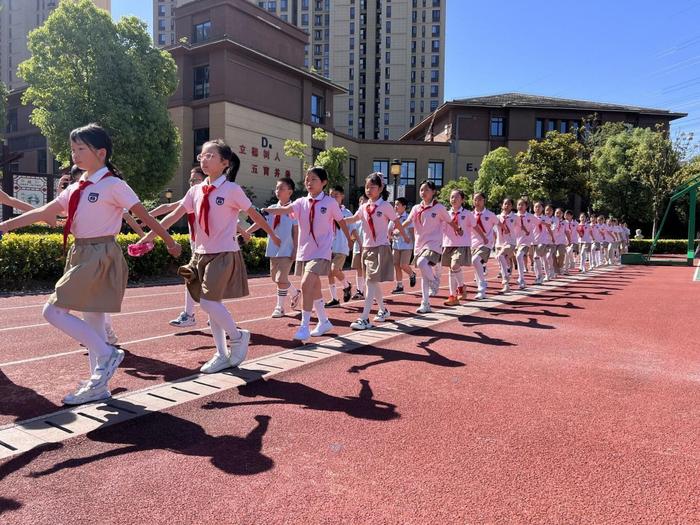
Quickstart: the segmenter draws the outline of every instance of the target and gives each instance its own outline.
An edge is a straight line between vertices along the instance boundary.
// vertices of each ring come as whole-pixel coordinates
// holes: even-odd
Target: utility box
[[[622,254],[621,260],[622,264],[639,265],[647,263],[646,258],[642,253],[637,253],[631,252],[633,253],[628,253]]]

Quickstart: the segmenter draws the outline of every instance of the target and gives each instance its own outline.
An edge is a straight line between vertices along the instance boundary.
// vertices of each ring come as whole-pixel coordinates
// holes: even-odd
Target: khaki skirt
[[[487,262],[491,254],[491,250],[488,246],[482,245],[472,254],[472,262],[477,258],[481,259],[483,263]]]
[[[292,257],[270,257],[270,274],[273,281],[278,284],[290,284],[289,276],[293,262]]]
[[[365,279],[369,282],[386,282],[394,280],[393,256],[389,245],[383,245],[381,246],[364,248],[362,254],[362,263]]]
[[[419,261],[423,259],[427,260],[430,265],[433,266],[437,265],[441,259],[441,254],[428,248],[425,248],[415,257],[413,262],[415,267],[418,267]]]
[[[406,265],[410,264],[412,255],[414,250],[408,249],[392,249],[393,259],[393,265]]]
[[[471,247],[467,246],[455,247],[454,245],[445,247],[441,257],[441,265],[444,267],[448,267],[455,272],[460,270],[460,268],[471,265]]]
[[[61,308],[85,312],[116,313],[121,311],[121,306],[128,279],[128,267],[122,251],[112,235],[104,237],[76,239],[68,252],[63,276],[56,283],[55,290],[47,302]]]
[[[322,276],[326,276],[330,273],[331,267],[331,261],[326,259],[314,259],[306,261],[301,261],[297,260],[295,266],[295,276],[302,276],[306,273],[313,273]]]
[[[200,302],[201,298],[213,301],[220,301],[227,299],[243,297],[249,295],[247,273],[241,251],[209,254],[202,254],[194,253],[189,263],[179,268],[177,273],[185,278],[188,290],[195,301]]]

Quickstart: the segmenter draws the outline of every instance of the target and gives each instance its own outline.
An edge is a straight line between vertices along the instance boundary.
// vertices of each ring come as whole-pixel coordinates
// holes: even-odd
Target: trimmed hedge
[[[39,284],[54,283],[62,275],[65,263],[63,252],[63,240],[61,234],[6,234],[0,241],[0,291],[31,289]],[[174,233],[173,237],[183,248],[181,256],[174,260],[168,253],[163,242],[157,238],[153,251],[142,257],[135,258],[127,255],[127,246],[138,241],[137,234],[120,234],[116,238],[124,253],[129,269],[129,276],[131,283],[155,278],[174,277],[177,267],[187,263],[191,256],[191,252],[188,235]],[[259,273],[267,270],[267,261],[265,257],[266,239],[253,237],[242,249],[248,273]]]
[[[686,254],[687,248],[687,240],[676,240],[660,239],[657,243],[654,254]],[[651,239],[638,240],[632,239],[630,241],[629,251],[632,252],[647,254],[648,253],[652,243]],[[698,241],[696,240],[696,246]]]

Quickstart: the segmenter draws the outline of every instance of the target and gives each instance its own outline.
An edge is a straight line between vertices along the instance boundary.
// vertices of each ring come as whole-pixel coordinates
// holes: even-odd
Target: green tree
[[[609,213],[621,218],[645,223],[652,220],[651,205],[651,194],[648,188],[644,186],[639,175],[635,170],[635,153],[639,138],[631,128],[622,128],[615,133],[607,135],[604,141],[597,144],[592,151],[590,175],[589,182],[591,205],[594,210]]]
[[[323,167],[327,171],[329,178],[327,187],[339,185],[344,186],[347,180],[342,171],[343,164],[348,159],[349,155],[347,149],[343,147],[331,147],[325,149],[320,152],[315,160],[314,165]],[[286,139],[283,148],[286,156],[300,159],[304,171],[313,166],[307,162],[308,154],[311,147],[299,140],[293,139]],[[326,142],[328,137],[327,133],[321,128],[315,128],[313,132],[313,139],[320,142]]]
[[[523,175],[517,173],[518,167],[515,159],[507,147],[499,147],[483,157],[478,176],[474,184],[474,190],[485,193],[492,207],[496,208],[507,196],[517,200],[526,190]]]
[[[533,199],[540,199],[557,202],[567,202],[572,194],[584,195],[586,189],[585,178],[587,167],[583,146],[573,134],[550,131],[542,141],[531,140],[527,151],[518,153],[516,157],[520,173],[524,176],[528,195]]]
[[[451,207],[449,200],[451,192],[456,189],[464,191],[465,197],[465,205],[471,205],[471,198],[474,191],[474,185],[472,181],[466,177],[462,177],[457,179],[451,180],[444,185],[439,191],[437,197],[438,201],[444,205],[449,209]]]
[[[19,76],[27,82],[28,88],[23,97],[23,103],[35,105],[31,120],[47,138],[51,149],[61,163],[70,162],[69,132],[73,129],[94,121],[109,131],[114,144],[114,163],[122,170],[130,185],[144,198],[154,197],[174,175],[179,155],[179,136],[167,113],[167,102],[177,85],[176,65],[168,53],[153,47],[146,25],[134,17],[125,17],[115,24],[108,13],[98,8],[89,0],[63,0],[43,24],[28,35],[28,47],[32,57],[19,65]]]

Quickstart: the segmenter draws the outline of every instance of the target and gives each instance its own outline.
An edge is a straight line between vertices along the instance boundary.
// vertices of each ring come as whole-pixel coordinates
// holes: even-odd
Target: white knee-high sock
[[[227,308],[221,302],[208,300],[201,297],[200,305],[204,311],[208,314],[213,335],[219,355],[223,357],[228,357],[228,352],[225,336],[227,333],[231,341],[239,340],[241,336],[234,320]]]
[[[356,276],[356,286],[357,290],[363,293],[364,293],[365,289],[365,278],[359,275],[359,274],[357,275]]]
[[[516,257],[518,269],[518,280],[521,284],[525,282],[525,254],[522,252],[516,254]]]
[[[484,272],[483,263],[481,257],[475,257],[472,261],[472,265],[474,269],[477,282],[478,291],[485,291],[487,287],[487,283]]]
[[[108,324],[111,326],[111,317],[103,313],[87,312],[83,312],[83,319],[106,343],[106,328]],[[90,375],[92,375],[97,364],[97,356],[94,350],[88,349],[89,365]]]
[[[314,302],[314,307],[319,322],[324,323],[328,321],[328,317],[325,310],[324,303],[323,299],[319,299]]]
[[[66,309],[48,303],[44,305],[42,313],[47,322],[65,333],[85,346],[88,350],[90,358],[91,370],[94,370],[93,361],[99,358],[106,358],[111,355],[112,349],[106,342],[106,335],[104,325],[104,314],[94,314],[94,316],[88,315],[92,323],[95,323],[95,328],[81,319],[73,315]]]
[[[435,279],[435,275],[432,268],[429,263],[426,259],[422,259],[418,265],[418,267],[421,273],[422,283],[421,282],[422,294],[422,298],[423,304],[429,304],[429,291],[430,283]]]
[[[195,303],[187,287],[185,285],[185,297],[184,310],[187,315],[190,316],[194,315],[194,309]]]
[[[501,273],[502,283],[508,283],[510,279],[509,264],[507,257],[503,254],[498,256],[498,261]]]
[[[459,286],[458,278],[459,272],[454,272],[450,269],[449,276],[449,295],[454,296],[457,294],[457,290]]]

